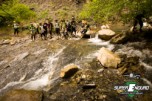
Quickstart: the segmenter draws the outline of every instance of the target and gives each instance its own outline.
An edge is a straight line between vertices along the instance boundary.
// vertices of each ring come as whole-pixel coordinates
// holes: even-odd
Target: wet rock
[[[116,44],[125,43],[127,40],[128,39],[127,34],[119,34],[117,35],[111,39],[110,43]]]
[[[20,90],[14,90],[10,91],[0,98],[0,101],[42,101],[42,97],[43,95],[41,91],[34,91]]]
[[[63,78],[68,78],[74,75],[79,69],[77,65],[71,64],[66,66],[61,70],[60,75],[60,77]]]
[[[117,34],[113,31],[109,29],[103,29],[99,31],[98,34],[99,38],[103,39],[104,40],[109,40],[114,36]]]
[[[117,65],[120,64],[121,60],[121,58],[117,55],[105,48],[101,48],[99,52],[99,56],[98,54],[97,58],[101,63],[104,67],[113,68],[117,68]]]

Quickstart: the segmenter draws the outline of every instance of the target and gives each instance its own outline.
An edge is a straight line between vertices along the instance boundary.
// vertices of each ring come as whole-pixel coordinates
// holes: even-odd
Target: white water
[[[0,88],[0,93],[7,89],[8,88],[13,87],[20,84],[24,85],[19,88],[21,88],[31,90],[35,90],[46,89],[44,88],[52,82],[50,78],[51,78],[55,70],[56,64],[60,55],[65,48],[65,47],[61,49],[58,51],[59,52],[53,55],[51,55],[45,60],[47,61],[43,62],[43,69],[40,69],[36,71],[34,76],[31,79],[24,81],[25,77],[26,79],[27,74],[23,75],[19,80],[20,81],[16,81],[8,83],[6,86],[1,89]],[[21,54],[17,56],[16,57],[14,60],[14,61],[18,61],[24,59],[24,56],[25,58],[28,54],[29,53],[25,53]],[[19,57],[20,56],[22,57]]]
[[[37,71],[36,72],[34,76],[34,77],[29,80],[27,80],[29,81],[20,88],[22,88],[30,90],[34,90],[45,89],[45,87],[49,85],[51,83],[50,79],[55,71],[56,64],[60,55],[65,48],[65,47],[63,48],[56,54],[52,56],[52,55],[48,57],[47,61],[43,63],[44,68],[43,70],[41,69]]]
[[[109,49],[109,50],[113,50],[114,49],[114,45],[110,44],[110,42],[108,41],[104,41],[98,38],[98,34],[96,34],[95,38],[91,38],[87,41],[95,45],[97,45],[105,47]]]

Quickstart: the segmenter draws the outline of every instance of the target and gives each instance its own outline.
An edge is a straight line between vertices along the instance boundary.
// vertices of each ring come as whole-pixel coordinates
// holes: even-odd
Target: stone
[[[62,69],[61,68],[60,77],[63,78],[69,78],[73,76],[79,69],[77,65],[73,64],[70,64],[66,66]]]
[[[118,68],[118,74],[120,75],[124,74],[127,70],[127,68],[125,67],[120,67],[122,68]]]
[[[0,98],[0,101],[42,101],[42,97],[43,95],[41,91],[31,91],[33,90],[29,91],[21,89],[19,90],[13,90],[8,92]]]
[[[110,43],[115,44],[122,44],[128,41],[128,40],[130,36],[127,32],[119,34],[118,34],[111,39],[110,42]]]
[[[111,68],[117,68],[118,64],[122,63],[121,62],[121,58],[120,57],[109,50],[103,47],[103,49],[102,47],[99,51],[99,53],[97,57],[97,58],[104,67]]]
[[[102,69],[100,69],[96,72],[100,73],[104,71],[103,67]]]
[[[98,31],[98,37],[104,40],[109,40],[117,34],[113,31],[109,29],[101,29],[103,30]]]
[[[10,44],[11,41],[8,39],[6,40],[4,40],[1,44],[1,45],[5,45]]]

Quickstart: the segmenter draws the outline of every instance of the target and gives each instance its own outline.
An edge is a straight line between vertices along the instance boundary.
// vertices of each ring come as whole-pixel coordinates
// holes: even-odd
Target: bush
[[[4,23],[5,21],[5,23],[10,22],[14,20],[18,21],[18,22],[31,19],[35,17],[36,15],[34,11],[30,10],[30,8],[26,5],[19,3],[19,1],[17,0],[10,0],[6,2],[1,5],[0,8],[1,8],[0,11],[1,18],[0,21]]]

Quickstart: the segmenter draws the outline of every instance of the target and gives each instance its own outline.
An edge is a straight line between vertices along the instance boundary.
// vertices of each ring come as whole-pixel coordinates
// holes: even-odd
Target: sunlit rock
[[[77,65],[71,64],[66,66],[62,69],[61,68],[60,77],[63,78],[68,78],[74,75],[79,69]]]
[[[97,58],[101,63],[104,67],[113,68],[117,68],[117,65],[120,64],[121,60],[121,58],[117,55],[107,49],[103,47],[103,48],[100,49],[99,54],[97,57]]]
[[[2,45],[10,44],[11,40],[7,39],[8,40],[4,40],[1,44]]]
[[[116,35],[117,34],[113,31],[109,29],[100,29],[102,30],[98,31],[99,38],[103,39],[104,40],[110,40],[112,37]]]

